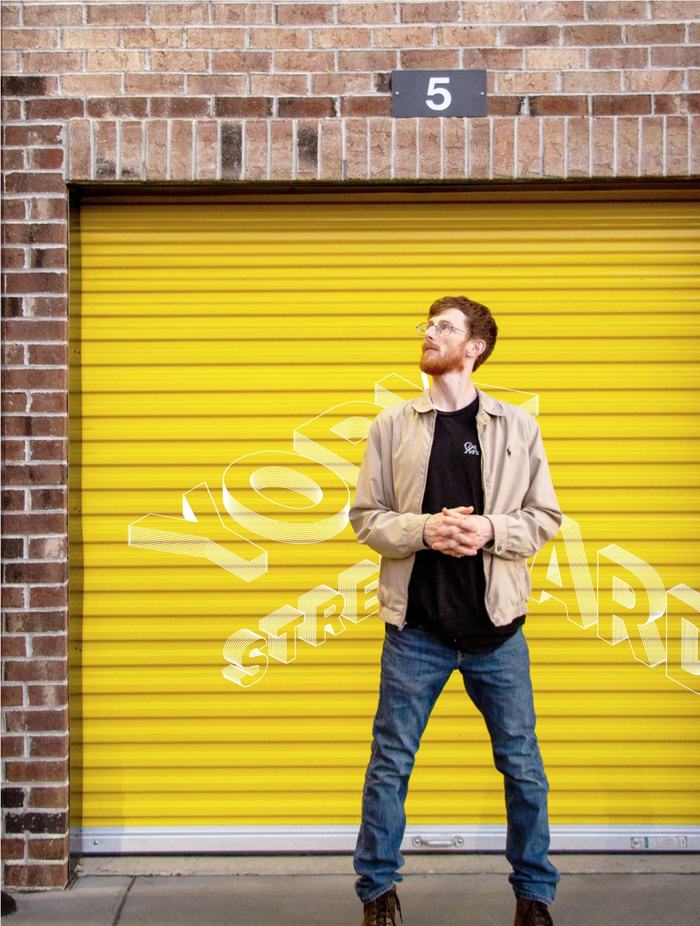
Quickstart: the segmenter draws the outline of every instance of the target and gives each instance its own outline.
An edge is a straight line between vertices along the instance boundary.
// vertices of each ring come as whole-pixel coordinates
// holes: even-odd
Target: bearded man
[[[515,926],[552,926],[550,908],[561,875],[547,857],[550,840],[547,803],[549,787],[537,739],[528,645],[523,630],[531,587],[526,560],[557,534],[562,520],[536,418],[523,409],[495,398],[473,385],[472,373],[493,353],[498,328],[489,308],[463,296],[446,296],[430,305],[427,320],[416,327],[423,340],[420,370],[432,376],[432,383],[418,398],[397,403],[379,413],[372,423],[349,518],[359,541],[381,554],[379,589],[380,616],[385,622],[378,705],[374,721],[371,756],[366,772],[362,800],[362,818],[354,857],[355,889],[364,906],[363,926],[396,926],[398,869],[405,863],[400,849],[406,826],[404,803],[420,740],[437,699],[454,670],[460,671],[467,694],[482,715],[490,737],[495,767],[503,774],[507,816],[506,857],[513,868],[508,877],[516,898]]]

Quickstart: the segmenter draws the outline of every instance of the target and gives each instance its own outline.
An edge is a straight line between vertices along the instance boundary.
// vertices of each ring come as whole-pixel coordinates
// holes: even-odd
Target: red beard
[[[465,357],[463,353],[463,348],[458,347],[448,348],[444,347],[438,348],[422,352],[419,365],[422,372],[434,376],[440,376],[455,370],[462,372],[465,367]]]

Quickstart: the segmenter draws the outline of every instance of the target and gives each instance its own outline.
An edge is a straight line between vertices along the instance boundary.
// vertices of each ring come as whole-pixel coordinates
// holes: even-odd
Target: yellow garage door
[[[625,196],[525,197],[314,195],[121,202],[85,197],[72,222],[71,384],[70,407],[72,824],[75,848],[83,852],[353,849],[377,695],[384,625],[376,613],[377,554],[357,543],[346,518],[369,425],[379,409],[421,390],[416,325],[439,295],[465,294],[490,306],[501,331],[494,355],[474,378],[481,388],[538,414],[564,519],[560,534],[530,561],[533,591],[525,630],[530,644],[540,740],[550,785],[553,849],[697,848],[700,844],[700,786],[698,629],[700,625],[699,202]],[[503,780],[494,767],[485,724],[454,673],[429,722],[408,793],[406,848],[438,842],[465,849],[497,849],[505,844]]]

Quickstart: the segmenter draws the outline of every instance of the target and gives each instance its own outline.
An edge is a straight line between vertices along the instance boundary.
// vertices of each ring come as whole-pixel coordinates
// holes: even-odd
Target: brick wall
[[[697,177],[700,172],[700,2],[537,2],[453,2],[292,3],[156,2],[2,3],[4,191],[3,360],[4,459],[3,504],[3,873],[5,887],[62,887],[68,875],[67,516],[67,181],[461,179],[479,180]],[[487,68],[490,115],[475,119],[391,119],[389,72],[409,68]]]

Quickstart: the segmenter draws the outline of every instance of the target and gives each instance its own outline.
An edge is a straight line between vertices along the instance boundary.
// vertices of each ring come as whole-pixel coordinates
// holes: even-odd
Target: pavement
[[[212,926],[361,926],[363,908],[355,892],[351,855],[246,856],[160,856],[80,857],[70,887],[64,891],[10,892],[17,902],[17,912],[3,920],[10,926]],[[549,853],[561,876],[557,896],[550,910],[556,926],[694,926],[700,922],[700,854],[662,853],[577,854]],[[404,921],[397,916],[398,926],[512,926],[516,901],[506,877],[511,868],[500,854],[406,854],[402,882],[397,885]]]

